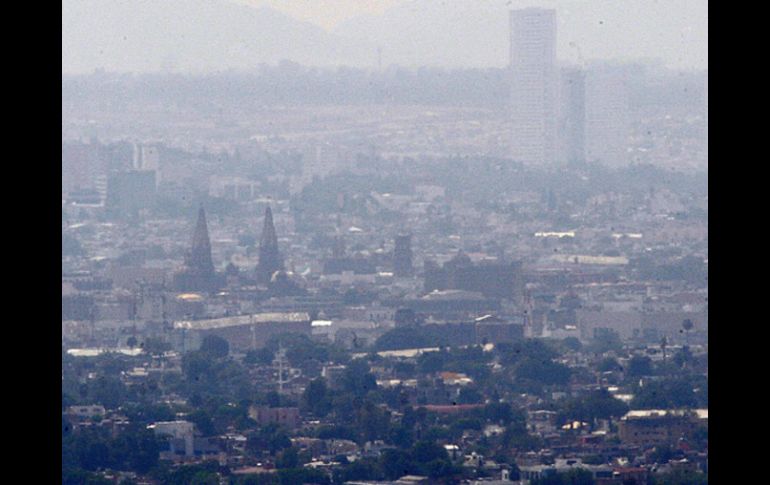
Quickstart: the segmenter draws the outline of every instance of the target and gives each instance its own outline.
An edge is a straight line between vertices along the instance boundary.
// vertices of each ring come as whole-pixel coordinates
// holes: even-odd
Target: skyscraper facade
[[[551,9],[528,8],[510,11],[510,59],[511,93],[510,102],[512,129],[511,138],[511,156],[514,160],[529,164],[547,164],[555,161],[556,153],[557,72],[556,67],[556,12]]]

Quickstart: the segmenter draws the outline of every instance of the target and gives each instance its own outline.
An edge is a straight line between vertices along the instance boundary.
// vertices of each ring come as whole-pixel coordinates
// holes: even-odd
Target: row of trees
[[[67,424],[63,424],[62,435],[62,470],[79,470],[94,471],[102,469],[111,469],[146,473],[158,464],[160,450],[163,444],[153,433],[140,425],[134,424],[114,438],[102,429],[84,429],[76,433],[71,432]]]

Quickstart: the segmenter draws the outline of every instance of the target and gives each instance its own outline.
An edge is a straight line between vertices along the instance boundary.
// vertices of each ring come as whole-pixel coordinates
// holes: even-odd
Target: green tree
[[[299,464],[299,456],[297,448],[293,447],[293,446],[285,449],[277,455],[275,463],[277,468],[281,469],[290,468],[296,468]]]
[[[359,431],[364,441],[372,441],[387,438],[390,424],[390,413],[366,399],[356,412],[356,427]]]
[[[648,357],[635,355],[630,359],[627,367],[626,374],[631,377],[638,377],[649,376],[653,374],[652,360]]]
[[[187,420],[188,420],[195,424],[198,431],[204,436],[211,436],[216,434],[216,429],[208,412],[204,409],[197,409],[187,416]]]
[[[574,337],[568,337],[562,340],[563,346],[568,349],[576,352],[582,350],[582,344],[578,338]]]
[[[385,333],[376,340],[374,347],[377,350],[399,350],[413,348],[423,348],[436,346],[437,342],[423,328],[412,326],[405,326],[403,327],[397,327]]]
[[[402,450],[394,449],[385,449],[380,457],[380,467],[386,479],[390,480],[394,480],[414,472],[416,469],[410,453]]]
[[[183,354],[182,361],[182,369],[185,376],[188,381],[197,381],[210,376],[210,372],[212,369],[212,363],[210,358],[204,353],[198,351],[194,351]]]
[[[272,473],[259,473],[257,474],[250,474],[237,477],[231,477],[230,481],[230,485],[279,485],[278,477]]]
[[[327,425],[319,428],[317,432],[317,437],[321,439],[345,439],[353,441],[358,441],[357,430],[351,426],[337,425]]]
[[[569,381],[571,372],[568,366],[545,359],[538,359],[527,357],[518,362],[514,368],[514,373],[517,378],[523,379],[527,379],[547,385],[566,385]]]
[[[448,459],[448,455],[444,447],[430,441],[423,440],[416,443],[411,450],[411,455],[415,462],[422,464],[424,464],[437,459]]]
[[[176,485],[190,484],[203,485],[219,485],[219,477],[217,471],[218,467],[215,463],[205,463],[198,465],[183,465],[167,474],[163,479],[163,484]]]
[[[224,358],[228,356],[229,352],[229,342],[223,338],[213,334],[209,334],[204,337],[199,351],[210,358]]]
[[[635,389],[633,400],[631,402],[631,407],[635,409],[658,409],[691,408],[698,406],[699,402],[694,389],[693,380],[686,378],[675,378],[649,382]]]
[[[158,439],[153,432],[142,427],[137,426],[133,426],[122,433],[112,442],[111,453],[114,461],[118,463],[123,463],[123,466],[117,466],[118,469],[126,469],[142,473],[146,473],[158,464],[160,449],[160,444]]]
[[[597,368],[600,372],[613,372],[622,371],[622,368],[616,359],[608,357],[602,360],[599,364]]]
[[[110,485],[114,483],[113,481],[105,479],[98,475],[78,468],[64,468],[62,471],[62,485]]]
[[[655,485],[708,485],[708,475],[701,472],[686,470],[675,470],[655,478]]]
[[[144,424],[148,424],[157,421],[169,421],[175,419],[175,413],[168,405],[162,404],[138,403],[132,403],[121,406],[122,410],[131,422]]]
[[[324,471],[309,468],[287,468],[278,471],[279,485],[311,484],[322,485],[330,485],[330,480]]]
[[[111,464],[109,453],[109,448],[106,442],[102,440],[88,440],[80,445],[79,461],[82,467],[86,470],[93,471],[110,466]]]
[[[558,353],[550,346],[541,340],[537,339],[527,339],[513,343],[502,343],[496,345],[495,350],[500,356],[500,363],[506,365],[513,365],[524,359],[529,359],[543,361],[551,361],[558,357]]]
[[[311,381],[305,389],[300,400],[300,406],[303,411],[310,412],[319,417],[324,417],[331,411],[331,399],[328,393],[325,379],[319,377]]]
[[[362,396],[369,392],[377,389],[376,379],[370,371],[369,366],[363,359],[356,359],[349,363],[343,373],[341,379],[343,390],[352,393],[357,396]]]
[[[582,421],[594,424],[597,419],[607,419],[618,418],[626,414],[629,409],[628,405],[612,396],[606,389],[596,391],[592,391],[576,398],[565,400],[559,403],[556,419],[557,424],[562,425],[569,422],[576,421]]]
[[[247,351],[246,355],[244,358],[244,362],[248,364],[253,364],[270,365],[273,361],[275,357],[274,351],[267,347],[263,347],[260,349]]]
[[[376,459],[370,458],[361,458],[341,468],[334,471],[334,483],[344,483],[350,481],[380,480],[385,477]]]
[[[594,485],[595,481],[591,472],[584,469],[575,469],[555,474],[540,478],[531,480],[530,485]]]
[[[171,344],[160,338],[152,337],[148,337],[142,342],[141,346],[145,352],[151,355],[161,355],[167,351],[171,350]]]
[[[412,446],[414,442],[414,433],[413,429],[402,424],[390,427],[388,442],[391,443],[400,448],[408,448]]]
[[[648,459],[651,463],[664,464],[668,463],[671,459],[675,457],[675,453],[671,446],[667,445],[657,445],[650,453]]]
[[[127,392],[126,387],[119,377],[111,375],[97,377],[88,387],[88,394],[94,402],[102,404],[106,409],[115,409],[123,403]]]
[[[484,407],[484,414],[485,418],[492,422],[504,425],[508,424],[512,421],[513,417],[512,409],[510,403],[498,402],[491,402]]]
[[[266,451],[273,455],[284,449],[291,447],[292,445],[286,430],[275,424],[270,424],[260,428],[256,431],[251,433],[247,436],[246,449],[253,454]]]
[[[425,352],[418,357],[417,361],[417,365],[420,372],[426,374],[435,373],[444,370],[444,368],[446,357],[444,352]]]
[[[684,368],[688,363],[692,362],[693,358],[692,353],[687,346],[684,346],[675,353],[672,360],[679,369]]]

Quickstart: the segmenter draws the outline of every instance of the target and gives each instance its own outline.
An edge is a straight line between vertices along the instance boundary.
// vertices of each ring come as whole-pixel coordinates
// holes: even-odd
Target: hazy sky
[[[536,6],[556,9],[559,20],[560,46],[568,45],[571,49],[561,48],[560,58],[577,62],[582,55],[588,58],[659,58],[668,66],[683,68],[706,68],[708,64],[708,0],[475,0],[481,9],[503,6],[509,9]],[[301,20],[310,22],[332,32],[340,23],[358,16],[380,16],[390,8],[416,2],[414,0],[235,0],[241,3],[257,6],[269,6]],[[595,17],[596,22],[586,23],[585,17]],[[445,0],[448,5],[459,0]]]
[[[254,6],[269,6],[301,20],[311,22],[330,31],[341,22],[359,15],[380,15],[393,6],[405,3],[409,0],[236,0],[237,2]]]
[[[231,68],[248,68],[285,59],[309,65],[341,65],[375,67],[380,60],[382,65],[468,67],[504,67],[509,61],[509,10],[531,6],[555,8],[558,20],[557,58],[574,63],[596,60],[658,60],[668,67],[679,69],[703,69],[708,67],[708,0],[62,0],[62,68],[65,73],[90,72],[96,69],[127,72],[156,71],[167,65],[181,71],[206,71]],[[380,48],[382,59],[376,61]]]

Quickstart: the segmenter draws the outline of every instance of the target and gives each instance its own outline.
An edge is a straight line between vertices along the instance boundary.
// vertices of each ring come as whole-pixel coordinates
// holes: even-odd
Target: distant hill
[[[285,59],[306,65],[325,66],[344,64],[353,65],[375,64],[376,50],[361,43],[343,39],[312,24],[296,20],[274,9],[246,6],[225,0],[62,0],[62,64],[64,73],[90,72],[98,67],[110,71],[150,71],[169,70],[192,71],[236,69],[249,69],[263,63],[273,64]]]

